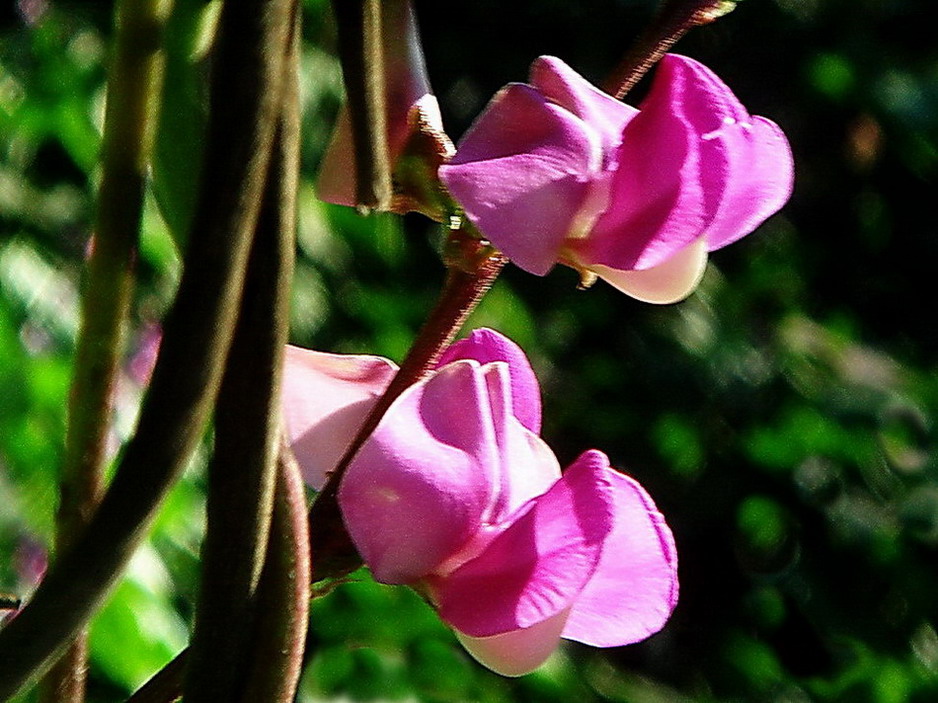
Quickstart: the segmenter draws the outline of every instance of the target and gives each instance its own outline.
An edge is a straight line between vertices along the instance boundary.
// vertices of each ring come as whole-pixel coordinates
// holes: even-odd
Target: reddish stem
[[[619,99],[623,98],[655,63],[661,59],[679,39],[693,27],[711,22],[733,7],[725,0],[666,0],[653,21],[640,36],[636,43],[603,85],[604,90]]]
[[[505,257],[481,241],[458,231],[452,235],[450,242],[452,254],[444,287],[437,302],[392,381],[371,411],[319,494],[310,512],[310,535],[313,548],[313,581],[345,575],[361,565],[361,560],[345,528],[337,500],[337,490],[347,468],[366,439],[370,436],[391,404],[402,392],[425,376],[435,366],[441,355],[492,284],[507,261]]]

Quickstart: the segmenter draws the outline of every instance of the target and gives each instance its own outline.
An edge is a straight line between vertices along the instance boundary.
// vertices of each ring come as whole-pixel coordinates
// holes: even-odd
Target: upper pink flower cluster
[[[637,642],[662,628],[677,600],[676,556],[671,533],[649,496],[635,480],[611,468],[604,454],[589,450],[562,473],[554,455],[540,437],[541,407],[538,383],[523,352],[511,341],[492,330],[479,330],[448,349],[435,372],[397,398],[350,465],[339,489],[338,499],[349,534],[378,581],[415,586],[430,599],[473,656],[492,669],[507,675],[521,675],[541,665],[563,637],[600,647]],[[333,355],[288,347],[283,400],[286,426],[296,455],[309,483],[318,489],[395,372],[394,363],[378,357]]]
[[[692,292],[704,272],[707,254],[748,234],[789,199],[793,180],[792,156],[786,138],[774,122],[750,115],[730,90],[713,72],[690,58],[672,54],[662,58],[650,92],[639,111],[598,90],[559,59],[541,56],[531,67],[530,84],[510,84],[498,93],[459,143],[455,157],[439,171],[441,179],[478,229],[522,269],[544,276],[557,261],[603,279],[633,297],[652,302],[675,302]]]

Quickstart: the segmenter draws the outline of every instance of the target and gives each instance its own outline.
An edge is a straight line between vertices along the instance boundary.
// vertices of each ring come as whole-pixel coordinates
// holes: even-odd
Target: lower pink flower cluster
[[[562,472],[549,446],[540,438],[541,402],[538,382],[521,348],[495,331],[482,329],[449,347],[434,372],[398,397],[350,465],[339,489],[339,503],[349,532],[366,564],[380,583],[411,585],[427,596],[473,657],[496,672],[512,676],[528,673],[545,661],[563,637],[599,647],[624,645],[644,639],[662,628],[677,602],[676,551],[671,533],[650,497],[635,480],[612,468],[603,452],[588,450]],[[307,482],[320,489],[362,421],[397,371],[394,363],[379,357],[330,354],[288,347],[283,398],[286,427]]]

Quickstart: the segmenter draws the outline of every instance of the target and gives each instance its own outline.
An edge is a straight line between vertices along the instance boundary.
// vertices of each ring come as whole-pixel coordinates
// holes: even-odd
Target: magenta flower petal
[[[568,608],[593,574],[605,539],[612,527],[613,495],[608,473],[600,461],[580,461],[563,474],[548,492],[537,498],[493,540],[481,554],[430,585],[438,601],[441,617],[462,633],[475,637],[486,637],[533,626]]]
[[[659,80],[673,86],[684,87],[679,97],[682,110],[701,142],[701,168],[700,179],[704,186],[708,212],[708,225],[706,229],[709,250],[713,251],[744,236],[781,208],[791,195],[793,179],[793,166],[790,146],[778,126],[764,118],[751,116],[729,88],[709,69],[695,60],[679,55],[668,55],[662,59]]]
[[[441,168],[441,177],[478,229],[521,268],[543,276],[557,260],[584,273],[592,271],[629,295],[651,302],[675,302],[690,293],[699,281],[706,261],[699,254],[700,241],[709,252],[746,235],[782,206],[791,195],[793,170],[790,148],[780,129],[767,119],[751,116],[724,83],[700,63],[675,54],[663,57],[650,92],[638,111],[599,91],[556,57],[540,57],[531,66],[531,86],[511,85],[495,97],[459,145],[451,166]],[[538,117],[552,108],[554,121],[571,129],[554,129],[544,137],[546,121]],[[598,160],[592,147],[584,151],[583,136],[600,146]]]
[[[599,564],[586,586],[577,597],[563,633],[563,637],[599,647],[617,646],[639,641],[660,630],[674,609],[678,598],[677,557],[672,534],[652,500],[640,485],[630,477],[609,469],[607,478],[613,487],[613,528],[606,536]],[[608,466],[606,457],[599,452],[591,451],[581,456],[569,471],[582,462]]]
[[[350,535],[377,580],[387,583],[413,583],[461,548],[474,535],[494,502],[500,471],[486,382],[478,364],[472,361],[456,361],[404,392],[394,403],[351,463],[339,489],[339,501]]]
[[[535,89],[523,84],[512,84],[500,91],[462,139],[455,157],[439,169],[440,178],[465,209],[467,216],[485,235],[520,267],[542,276],[554,265],[561,246],[581,210],[592,178],[602,168],[603,156],[599,133],[568,111],[553,104]]]
[[[481,367],[487,389],[499,461],[499,474],[497,480],[497,498],[490,513],[484,518],[485,526],[501,523],[528,501],[546,492],[561,476],[560,468],[554,455],[540,437],[523,426],[512,411],[514,405],[509,368],[505,362],[494,362]]]
[[[780,209],[789,199],[793,190],[794,166],[789,144],[779,127],[768,119],[754,115],[749,122],[736,125],[738,149],[733,155],[732,166],[735,172],[727,181],[725,194],[718,211],[706,232],[709,250],[713,251],[734,242],[752,231]],[[747,177],[741,175],[746,171]]]
[[[588,237],[570,243],[579,261],[602,264],[620,270],[645,269],[658,265],[700,237],[708,220],[707,198],[709,191],[699,179],[702,167],[700,133],[685,113],[683,100],[686,93],[693,89],[691,77],[681,73],[673,77],[658,73],[639,114],[625,128],[617,156],[618,168],[613,179],[610,206],[599,219]]]
[[[443,366],[457,359],[474,359],[481,364],[502,361],[507,363],[511,379],[512,412],[527,429],[535,433],[540,432],[541,422],[541,399],[539,385],[530,363],[521,348],[511,340],[496,331],[486,328],[475,329],[467,338],[455,342],[443,354],[437,366]]]
[[[638,110],[618,100],[594,86],[559,59],[551,56],[541,56],[532,63],[530,71],[530,84],[546,96],[549,100],[568,110],[598,131],[603,142],[604,151],[611,153],[621,141],[623,129],[630,120],[638,114]]]
[[[397,371],[395,363],[381,357],[332,354],[307,350],[288,345],[286,349],[282,390],[282,407],[286,431],[306,481],[317,490],[324,485],[328,472],[334,468],[368,413]]]
[[[602,264],[620,270],[641,270],[660,265],[695,239],[706,238],[708,251],[719,248],[749,233],[783,205],[791,194],[793,171],[791,152],[783,133],[770,121],[750,115],[729,88],[710,69],[687,57],[672,54],[663,57],[650,94],[641,105],[641,112],[624,130],[618,158],[619,168],[613,181],[611,203],[586,240],[572,243],[579,261]]]

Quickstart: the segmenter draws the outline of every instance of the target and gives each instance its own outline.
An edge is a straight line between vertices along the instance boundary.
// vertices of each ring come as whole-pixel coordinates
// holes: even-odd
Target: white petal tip
[[[473,637],[455,630],[457,638],[469,654],[480,663],[496,673],[508,677],[519,677],[532,672],[546,662],[559,645],[562,633],[570,613],[569,607],[542,621],[529,627],[487,637]]]
[[[669,304],[683,300],[693,292],[700,282],[706,269],[707,257],[707,242],[702,238],[692,243],[662,263],[646,270],[621,270],[598,264],[589,267],[590,270],[615,288],[640,301],[657,304]]]

